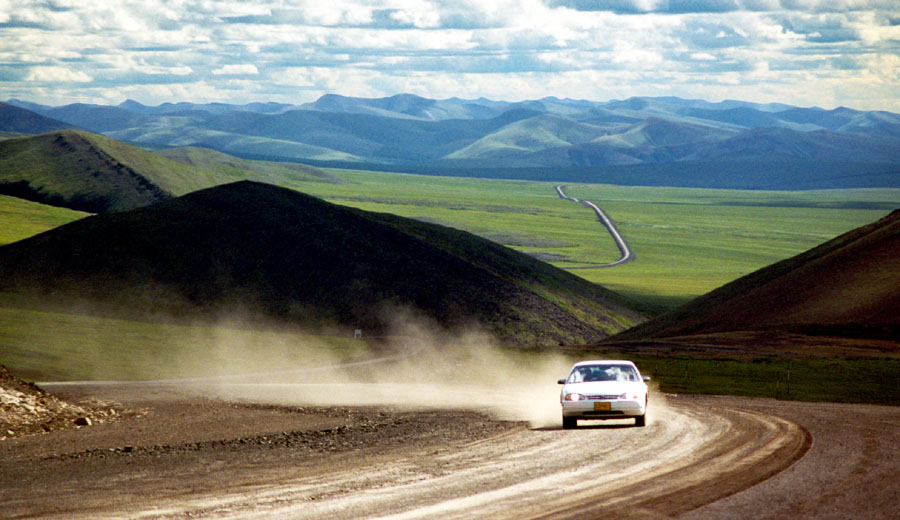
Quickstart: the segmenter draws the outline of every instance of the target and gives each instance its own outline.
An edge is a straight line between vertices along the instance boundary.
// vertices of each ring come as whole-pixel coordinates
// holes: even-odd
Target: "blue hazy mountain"
[[[73,125],[44,116],[31,110],[10,104],[0,102],[0,132],[11,134],[37,134],[60,130],[73,128]]]
[[[147,148],[199,146],[239,156],[330,165],[456,175],[693,186],[728,187],[777,188],[781,189],[900,186],[900,115],[882,111],[859,111],[841,107],[833,110],[733,101],[711,102],[670,97],[653,98],[641,97],[603,102],[554,98],[514,102],[453,98],[438,100],[407,94],[381,98],[359,98],[328,94],[307,105],[255,103],[245,105],[168,103],[152,108],[130,100],[116,106],[77,104],[53,107],[11,100],[9,104],[49,118]],[[725,176],[738,170],[750,185]]]

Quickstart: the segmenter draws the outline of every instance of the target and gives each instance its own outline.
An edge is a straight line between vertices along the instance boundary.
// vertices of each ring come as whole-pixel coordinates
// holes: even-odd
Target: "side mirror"
[[[561,385],[564,385],[566,383],[566,379],[559,379],[557,383]]]
[[[650,382],[651,380],[652,379],[648,376],[643,376],[643,378],[642,378],[644,382]]]

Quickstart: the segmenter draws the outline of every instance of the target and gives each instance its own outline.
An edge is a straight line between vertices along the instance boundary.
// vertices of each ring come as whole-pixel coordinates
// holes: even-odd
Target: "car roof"
[[[582,361],[577,363],[572,367],[574,368],[579,366],[588,365],[595,365],[599,364],[612,365],[620,364],[618,365],[627,365],[634,366],[633,362],[626,360],[608,360],[601,359],[597,360]]]

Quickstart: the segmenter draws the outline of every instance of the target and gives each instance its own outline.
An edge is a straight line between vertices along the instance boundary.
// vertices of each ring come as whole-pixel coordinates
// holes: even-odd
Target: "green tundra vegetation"
[[[609,269],[578,269],[574,273],[632,298],[662,308],[671,308],[751,272],[804,251],[847,231],[874,221],[900,206],[900,189],[866,189],[781,192],[568,184],[566,194],[594,202],[608,213],[636,254],[636,261]],[[554,183],[439,177],[340,170],[334,174],[345,181],[339,184],[291,183],[289,187],[341,204],[435,222],[469,231],[522,251],[531,252],[561,268],[581,267],[618,260],[620,252],[589,208],[558,198]]]
[[[361,354],[367,345],[350,337],[312,335],[288,329],[260,328],[238,321],[193,325],[103,317],[80,313],[73,309],[57,310],[39,308],[39,303],[13,295],[0,293],[0,362],[21,377],[32,380],[149,380],[192,377],[212,377],[278,371],[288,368],[326,365]]]
[[[575,269],[577,275],[660,309],[674,307],[752,271],[801,252],[849,230],[877,220],[900,205],[900,189],[856,189],[789,192],[573,184],[566,187],[568,195],[592,201],[607,211],[635,252],[636,261],[610,269]],[[296,168],[272,168],[270,163],[247,162],[266,165],[264,181],[292,188],[339,204],[423,220],[465,230],[525,252],[529,252],[561,268],[582,267],[615,261],[620,253],[591,210],[556,196],[555,183],[432,176],[333,169],[311,175],[298,174]],[[12,242],[85,214],[22,202],[4,197],[0,206],[0,244]],[[245,178],[256,178],[258,173],[250,169]],[[237,179],[241,176],[230,171],[225,177]]]
[[[655,356],[639,354],[626,356],[640,368],[643,375],[651,375],[653,388],[657,391],[672,394],[710,394],[768,398],[790,400],[900,405],[900,358],[855,358],[833,357],[812,358],[756,357],[745,359],[716,358],[712,359],[685,355],[671,356]],[[583,352],[582,357],[603,357],[602,352]]]
[[[26,238],[82,218],[88,214],[83,212],[51,206],[4,195],[0,195],[0,246]]]

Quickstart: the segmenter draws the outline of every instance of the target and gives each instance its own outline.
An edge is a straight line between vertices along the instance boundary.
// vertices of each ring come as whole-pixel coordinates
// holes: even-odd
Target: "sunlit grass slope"
[[[636,261],[616,268],[572,271],[579,276],[645,302],[673,307],[755,270],[808,249],[849,230],[874,221],[900,205],[900,190],[889,189],[788,192],[629,187],[595,184],[572,184],[566,189],[570,195],[594,201],[609,213],[635,251]],[[173,164],[186,170],[166,181],[176,193],[185,193],[197,185],[211,185],[242,179],[254,179],[294,189],[340,204],[443,224],[471,232],[536,256],[563,268],[615,261],[620,253],[588,208],[558,198],[552,183],[317,169],[293,164],[249,161],[194,147],[161,152],[175,161],[109,140],[96,142],[134,165]],[[15,231],[16,236],[26,236],[28,231]],[[193,175],[191,182],[184,181],[184,175]]]
[[[31,380],[146,380],[193,377],[210,377],[267,372],[322,365],[361,354],[366,348],[365,343],[351,338],[302,334],[295,331],[272,329],[255,330],[244,323],[232,323],[181,325],[93,316],[86,314],[35,309],[40,303],[0,292],[0,363],[14,370],[16,374]]]
[[[34,235],[84,217],[87,213],[37,203],[13,197],[0,195],[0,245],[11,243]]]
[[[319,169],[295,164],[246,161],[217,152],[196,148],[184,148],[155,153],[103,136],[82,131],[67,130],[0,141],[0,193],[63,207],[99,213],[137,208],[204,188],[240,180],[251,179],[277,184],[301,181],[336,182],[332,176]]]
[[[67,130],[39,135],[0,141],[0,183],[4,193],[54,205],[98,213],[134,208],[168,199],[175,195],[209,185],[213,180],[209,174],[106,137],[81,131]]]
[[[238,158],[224,153],[209,149],[194,147],[180,147],[157,151],[157,154],[182,164],[202,169],[213,173],[217,182],[230,182],[252,178],[257,181],[278,184],[307,181],[334,182],[341,181],[325,170],[296,163],[260,161],[255,161]]]

